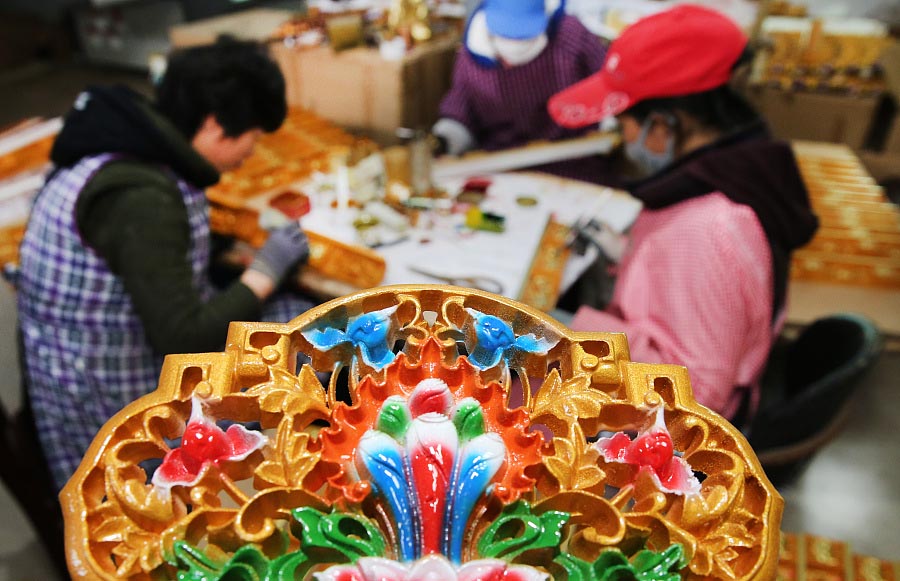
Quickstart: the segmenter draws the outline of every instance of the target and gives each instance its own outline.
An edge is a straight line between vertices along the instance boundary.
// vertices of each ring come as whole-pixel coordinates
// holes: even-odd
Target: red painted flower
[[[650,471],[651,476],[662,491],[678,494],[696,494],[700,492],[700,483],[685,460],[675,454],[672,440],[664,422],[663,407],[657,410],[654,424],[648,429],[641,431],[633,441],[626,433],[619,432],[611,437],[598,439],[596,446],[607,462],[623,463],[637,466],[639,471]]]
[[[415,418],[430,412],[448,415],[451,407],[454,401],[454,398],[449,388],[445,382],[437,378],[428,378],[423,380],[418,384],[410,395],[408,402],[408,407],[413,418]]]
[[[198,482],[209,467],[224,462],[243,460],[266,444],[268,438],[261,433],[248,430],[241,425],[235,424],[228,427],[227,431],[220,428],[203,413],[203,405],[195,396],[192,401],[192,414],[183,434],[180,447],[170,450],[165,456],[161,465],[153,475],[152,484],[167,490],[176,485],[192,486]]]

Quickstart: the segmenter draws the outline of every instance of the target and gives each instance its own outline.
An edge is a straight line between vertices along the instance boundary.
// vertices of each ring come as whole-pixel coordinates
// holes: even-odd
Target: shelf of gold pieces
[[[774,581],[812,581],[816,580],[841,581],[897,581],[900,577],[900,561],[889,561],[855,553],[849,543],[814,535],[791,533],[782,533],[781,550],[777,575]]]
[[[54,134],[39,139],[19,148],[0,156],[0,182],[30,171],[35,171],[49,163],[49,157],[52,144],[55,138]],[[18,249],[25,230],[25,222],[0,227],[0,265],[16,261],[18,257]],[[0,132],[0,137],[12,134],[36,124],[38,120],[27,120]]]
[[[102,428],[61,495],[65,518],[68,562],[73,579],[239,579],[400,580],[567,579],[571,580],[774,579],[777,571],[783,503],[741,432],[693,399],[687,370],[679,366],[631,362],[624,334],[573,332],[538,310],[489,293],[444,286],[386,286],[343,297],[308,311],[286,324],[232,322],[225,352],[168,356],[156,391],[128,405]]]
[[[867,172],[856,155],[847,146],[795,141],[794,146],[802,174],[810,194],[812,205],[820,220],[820,227],[811,243],[795,252],[792,267],[792,279],[895,289],[900,289],[900,210],[885,195],[882,189]]]
[[[878,95],[885,90],[885,83],[878,71],[878,62],[885,49],[894,42],[890,37],[826,33],[822,21],[814,20],[808,33],[799,31],[773,31],[764,33],[770,46],[768,50],[758,52],[755,73],[750,81],[756,85],[774,86],[786,90],[799,89],[859,95]]]

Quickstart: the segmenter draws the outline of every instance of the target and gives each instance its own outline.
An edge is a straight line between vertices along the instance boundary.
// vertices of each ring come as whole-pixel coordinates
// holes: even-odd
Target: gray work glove
[[[309,253],[309,243],[306,235],[295,221],[293,223],[280,227],[271,231],[265,244],[256,254],[255,258],[248,268],[260,272],[273,279],[276,285],[280,283],[286,274],[299,262],[306,259]]]

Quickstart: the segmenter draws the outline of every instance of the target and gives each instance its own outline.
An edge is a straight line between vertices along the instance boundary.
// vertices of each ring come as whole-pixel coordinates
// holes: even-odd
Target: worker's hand
[[[295,221],[271,231],[268,239],[264,245],[257,253],[248,270],[256,271],[270,277],[276,286],[280,283],[288,272],[299,262],[306,259],[309,253],[309,245],[308,238]]]
[[[429,143],[431,147],[432,153],[435,157],[439,157],[448,154],[448,141],[444,136],[432,134],[429,137]]]
[[[620,262],[627,246],[628,240],[626,236],[617,233],[610,227],[604,223],[601,223],[601,227],[598,231],[591,234],[593,240],[610,262],[616,263]]]
[[[476,147],[477,143],[471,130],[461,123],[453,119],[447,118],[441,118],[433,127],[431,131],[432,135],[437,138],[443,140],[443,150],[442,154],[447,154],[453,156],[458,156]]]

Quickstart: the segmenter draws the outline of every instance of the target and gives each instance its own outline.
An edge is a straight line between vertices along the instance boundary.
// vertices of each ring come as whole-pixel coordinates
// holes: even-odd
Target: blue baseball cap
[[[527,39],[534,38],[545,32],[549,21],[544,0],[485,0],[483,7],[486,16],[488,29],[491,33],[501,37],[513,39]]]

